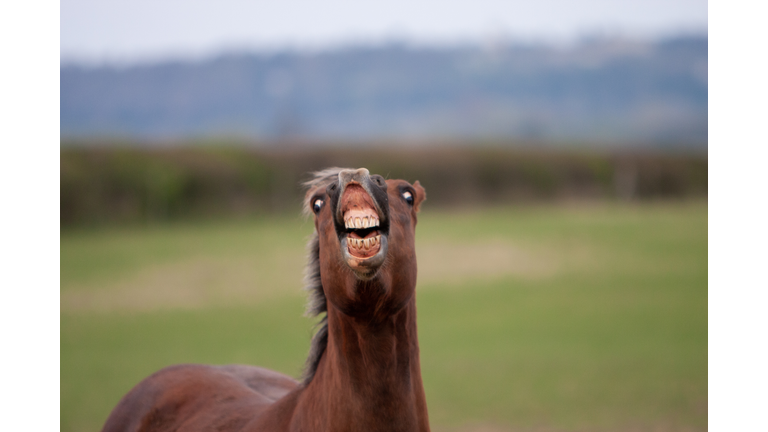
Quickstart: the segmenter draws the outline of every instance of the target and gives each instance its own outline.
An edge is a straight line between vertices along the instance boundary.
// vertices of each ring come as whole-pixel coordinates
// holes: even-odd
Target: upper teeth
[[[372,216],[366,216],[362,217],[350,217],[345,220],[345,227],[349,229],[353,229],[370,228],[379,226],[379,218]]]

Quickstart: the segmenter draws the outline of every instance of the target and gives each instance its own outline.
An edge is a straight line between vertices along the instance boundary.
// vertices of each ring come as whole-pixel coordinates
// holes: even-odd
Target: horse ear
[[[416,192],[416,196],[414,202],[414,208],[417,213],[420,209],[420,206],[422,202],[426,200],[426,193],[425,189],[421,185],[418,179],[413,185],[414,189]]]

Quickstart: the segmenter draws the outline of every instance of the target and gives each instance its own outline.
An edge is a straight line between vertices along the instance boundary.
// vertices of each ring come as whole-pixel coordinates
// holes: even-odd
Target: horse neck
[[[328,344],[315,376],[305,391],[309,394],[314,393],[312,399],[322,402],[313,405],[321,412],[314,413],[315,419],[323,418],[328,430],[376,430],[429,431],[424,392],[420,373],[419,352],[417,336],[415,299],[411,298],[403,308],[384,319],[374,322],[351,318],[329,304],[328,317]]]

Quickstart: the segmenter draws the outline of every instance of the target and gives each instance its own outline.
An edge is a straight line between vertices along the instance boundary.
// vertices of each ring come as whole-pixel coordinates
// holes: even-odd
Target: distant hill
[[[198,62],[170,62],[121,68],[113,67],[89,68],[65,64],[60,71],[61,137],[123,136],[137,138],[185,138],[223,134],[258,139],[308,138],[350,140],[443,137],[462,139],[521,139],[604,142],[684,143],[707,146],[708,44],[707,37],[683,37],[655,42],[619,40],[591,40],[566,48],[498,44],[492,47],[418,48],[395,46],[343,49],[318,53],[286,52],[282,53],[229,55]]]

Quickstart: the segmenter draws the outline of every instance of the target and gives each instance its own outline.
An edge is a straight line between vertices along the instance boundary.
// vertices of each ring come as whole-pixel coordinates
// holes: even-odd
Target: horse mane
[[[327,302],[321,279],[319,256],[320,252],[318,235],[314,231],[307,245],[308,261],[305,269],[304,288],[308,293],[308,301],[305,316],[314,317],[326,313],[317,324],[318,329],[311,341],[310,351],[303,370],[302,380],[305,385],[311,381],[316,371],[323,353],[326,350],[328,339]],[[302,184],[306,190],[303,212],[307,216],[311,214],[309,201],[317,190],[324,189],[338,178],[338,173],[346,168],[334,167],[312,173],[312,178]]]

